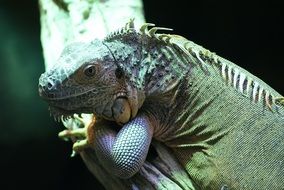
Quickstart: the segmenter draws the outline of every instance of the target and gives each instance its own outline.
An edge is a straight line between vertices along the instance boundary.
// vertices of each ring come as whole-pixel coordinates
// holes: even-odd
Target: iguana
[[[89,43],[80,42],[71,44],[66,47],[58,61],[52,69],[42,74],[39,80],[39,92],[41,97],[49,103],[51,113],[57,118],[69,118],[75,113],[93,113],[98,119],[93,131],[91,142],[101,163],[107,170],[121,178],[129,178],[139,171],[145,160],[152,138],[162,142],[171,149],[176,157],[186,170],[199,189],[218,189],[225,187],[232,189],[284,189],[284,104],[283,97],[277,92],[258,78],[235,64],[180,36],[171,34],[157,33],[158,30],[172,30],[167,28],[155,27],[154,24],[146,23],[136,30],[132,19],[122,29],[110,34],[103,40],[94,40]],[[68,133],[74,136],[79,133],[75,131]],[[113,126],[119,129],[118,135]],[[62,136],[68,136],[65,132]],[[74,148],[82,146],[82,143]]]

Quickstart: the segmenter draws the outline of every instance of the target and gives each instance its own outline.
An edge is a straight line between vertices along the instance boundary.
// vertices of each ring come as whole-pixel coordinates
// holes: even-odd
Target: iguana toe
[[[58,135],[58,137],[64,140],[68,140],[70,139],[74,142],[73,147],[73,152],[71,156],[71,157],[75,156],[76,153],[78,153],[87,148],[90,147],[91,143],[92,145],[94,141],[94,134],[93,127],[95,122],[95,118],[93,118],[92,122],[88,125],[87,125],[83,128],[72,129],[68,129],[61,131]],[[75,119],[77,119],[76,117]]]

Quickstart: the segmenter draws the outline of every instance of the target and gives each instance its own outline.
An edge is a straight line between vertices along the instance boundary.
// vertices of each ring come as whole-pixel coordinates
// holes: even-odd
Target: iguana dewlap
[[[139,31],[134,30],[133,21],[129,21],[123,29],[110,35],[102,41],[96,40],[89,43],[75,43],[66,47],[54,68],[41,75],[39,82],[39,93],[49,103],[51,112],[56,117],[67,117],[75,113],[93,113],[102,120],[95,127],[94,147],[101,162],[109,172],[123,178],[128,178],[134,175],[144,163],[152,138],[159,140],[171,148],[179,161],[183,165],[199,189],[219,189],[226,186],[230,189],[283,189],[284,185],[284,102],[282,96],[258,78],[227,60],[220,57],[182,37],[175,35],[155,33],[159,30],[169,30],[165,28],[154,27],[148,30],[154,24],[144,24]],[[112,129],[117,124],[123,125],[118,134]]]

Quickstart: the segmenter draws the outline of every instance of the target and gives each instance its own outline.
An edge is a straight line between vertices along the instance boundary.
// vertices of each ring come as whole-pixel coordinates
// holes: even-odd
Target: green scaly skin
[[[256,77],[245,70],[184,38],[176,35],[162,34],[156,34],[157,30],[170,30],[166,28],[155,27],[148,29],[153,24],[146,24],[141,27],[139,32],[135,31],[132,19],[123,29],[110,35],[103,42],[96,40],[90,43],[79,43],[68,46],[64,51],[56,66],[41,76],[39,88],[40,94],[49,104],[51,112],[57,117],[63,116],[68,117],[74,113],[94,113],[100,120],[95,128],[94,147],[99,158],[107,170],[122,178],[130,178],[143,166],[152,137],[161,141],[171,148],[179,161],[185,168],[196,185],[196,189],[220,189],[226,187],[230,189],[282,189],[284,182],[284,118],[283,99],[280,94]],[[117,134],[112,128],[116,123],[123,126]]]

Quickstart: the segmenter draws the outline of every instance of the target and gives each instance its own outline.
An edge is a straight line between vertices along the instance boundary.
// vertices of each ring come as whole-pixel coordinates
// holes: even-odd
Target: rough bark
[[[51,68],[60,54],[64,46],[71,42],[78,41],[90,41],[95,38],[103,38],[107,33],[123,26],[131,18],[135,18],[135,24],[140,26],[144,21],[142,2],[139,0],[90,0],[86,1],[74,0],[55,0],[49,1],[43,0],[39,0],[41,19],[41,38],[46,68],[47,69]],[[118,178],[112,175],[101,166],[93,150],[87,149],[81,153],[81,157],[90,171],[103,185],[107,189],[194,189],[190,179],[188,175],[185,171],[178,163],[171,152],[165,146],[158,142],[153,141],[153,147],[157,153],[152,158],[147,160],[141,169],[140,172],[130,179],[124,180]],[[65,123],[66,128],[78,128],[77,122],[71,121]],[[90,122],[90,116],[84,116],[85,126]]]

